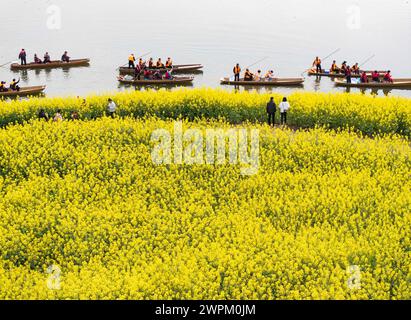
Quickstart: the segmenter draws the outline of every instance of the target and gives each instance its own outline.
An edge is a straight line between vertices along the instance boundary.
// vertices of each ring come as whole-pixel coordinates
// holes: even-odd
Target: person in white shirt
[[[117,106],[114,101],[110,98],[108,99],[107,112],[108,116],[111,116],[113,119],[117,108]]]
[[[290,106],[289,102],[288,102],[286,97],[285,96],[279,106],[280,112],[280,123],[282,124],[286,124],[287,120],[287,112],[290,108]]]
[[[54,122],[59,122],[63,121],[63,117],[62,116],[60,108],[55,115],[53,119]]]

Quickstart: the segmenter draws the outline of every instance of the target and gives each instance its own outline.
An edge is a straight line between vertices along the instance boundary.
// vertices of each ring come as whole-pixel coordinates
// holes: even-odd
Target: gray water
[[[41,57],[48,50],[54,59],[59,59],[65,49],[72,58],[91,58],[90,67],[34,71],[19,73],[10,72],[9,65],[0,69],[0,78],[8,82],[14,77],[21,77],[23,85],[47,84],[46,95],[81,95],[126,90],[131,88],[118,86],[116,68],[127,62],[128,55],[133,52],[137,55],[151,51],[154,58],[171,56],[176,64],[201,63],[205,66],[203,74],[196,75],[193,87],[220,87],[219,78],[229,75],[236,61],[244,67],[268,56],[264,61],[251,68],[264,70],[273,69],[278,77],[299,77],[311,64],[316,55],[324,57],[338,48],[342,49],[324,62],[323,66],[329,68],[333,58],[339,63],[346,59],[350,64],[365,61],[369,56],[376,55],[363,67],[367,69],[391,69],[394,77],[411,78],[411,0],[296,0],[280,1],[258,0],[150,0],[146,1],[130,0],[15,0],[11,1],[1,0],[0,19],[2,30],[2,40],[0,46],[0,65],[17,58],[20,48],[26,48],[30,62],[35,52]],[[335,88],[329,78],[316,79],[308,76],[303,90],[327,92],[331,91],[342,92],[345,88]],[[377,94],[411,96],[411,90],[393,90]],[[288,93],[294,88],[274,88],[269,90]]]

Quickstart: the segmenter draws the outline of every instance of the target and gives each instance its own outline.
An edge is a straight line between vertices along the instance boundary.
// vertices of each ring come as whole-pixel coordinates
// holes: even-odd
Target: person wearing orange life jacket
[[[330,71],[332,73],[338,73],[340,72],[340,68],[337,66],[336,61],[337,60],[333,60],[333,62],[331,66]]]
[[[353,74],[359,75],[360,73],[360,69],[358,63],[357,63],[353,66],[352,66],[351,70]]]
[[[135,67],[135,59],[136,61],[134,54],[130,54],[130,55],[128,59],[128,68],[130,69],[134,69]]]
[[[141,58],[139,58],[139,63],[138,63],[141,69],[143,69],[145,65],[145,63],[143,59]]]
[[[367,83],[369,82],[368,77],[366,73],[367,72],[362,72],[360,80],[361,83]]]
[[[153,58],[150,58],[147,64],[147,66],[150,70],[151,69],[154,67],[154,63]]]
[[[241,69],[239,63],[237,63],[233,69],[234,77],[234,81],[240,81],[240,77]]]
[[[313,69],[315,66],[316,73],[321,73],[322,71],[321,63],[322,63],[321,59],[317,56],[314,61],[312,67],[313,65]]]
[[[166,62],[166,67],[168,68],[172,68],[173,64],[172,60],[169,56]]]
[[[162,62],[160,57],[157,61],[156,66],[158,69],[164,68],[164,64]]]
[[[255,75],[248,70],[250,69],[246,69],[244,76],[244,81],[252,81],[254,76]]]
[[[383,78],[385,82],[393,83],[393,81],[390,70],[388,70],[386,74],[385,74]]]

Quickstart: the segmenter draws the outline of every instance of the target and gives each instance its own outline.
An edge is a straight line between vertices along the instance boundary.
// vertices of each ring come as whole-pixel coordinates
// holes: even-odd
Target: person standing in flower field
[[[268,124],[271,125],[271,123],[274,127],[275,123],[276,105],[272,96],[267,104],[266,110],[268,115]]]
[[[107,115],[112,117],[113,119],[117,108],[117,106],[114,101],[110,98],[108,100],[107,111]]]
[[[280,123],[282,124],[286,124],[287,122],[287,112],[290,108],[290,106],[289,102],[288,102],[286,97],[285,96],[279,106],[280,112],[280,118],[281,116]]]

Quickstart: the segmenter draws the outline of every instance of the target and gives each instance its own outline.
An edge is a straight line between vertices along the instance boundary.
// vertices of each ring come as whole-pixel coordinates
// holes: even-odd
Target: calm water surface
[[[194,87],[220,87],[218,79],[231,73],[234,63],[238,62],[244,67],[265,57],[269,58],[251,68],[265,70],[274,69],[279,77],[299,77],[310,65],[316,55],[324,57],[336,49],[342,49],[323,63],[328,68],[334,58],[339,63],[346,59],[350,64],[363,61],[376,54],[364,67],[368,69],[391,69],[394,77],[411,78],[411,0],[291,0],[285,1],[263,0],[176,0],[172,1],[160,0],[141,1],[137,0],[18,0],[8,1],[3,0],[0,15],[2,30],[2,41],[0,45],[0,65],[17,58],[19,49],[26,48],[30,62],[35,52],[42,57],[45,51],[49,51],[54,59],[59,59],[63,51],[67,49],[72,58],[91,58],[91,66],[66,70],[32,71],[12,73],[7,66],[0,69],[0,78],[8,82],[14,77],[21,77],[23,85],[47,84],[47,96],[66,95],[79,95],[126,90],[128,87],[118,87],[116,67],[125,63],[130,52],[138,55],[151,51],[154,58],[171,56],[176,64],[195,63],[205,64],[204,72],[195,78]],[[335,88],[329,78],[315,79],[308,76],[303,89],[313,91],[345,91],[345,88]],[[58,6],[61,14],[61,28],[55,30],[47,27],[54,15],[48,12],[51,6]],[[411,90],[393,90],[384,94],[411,96]],[[268,90],[283,92],[295,90],[291,88],[276,88]]]

